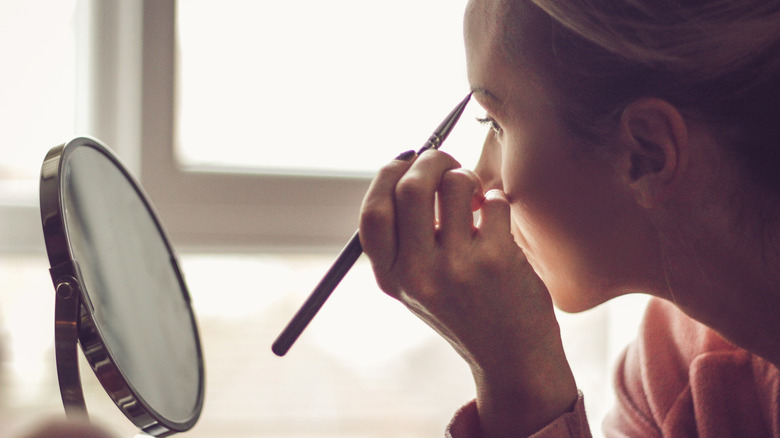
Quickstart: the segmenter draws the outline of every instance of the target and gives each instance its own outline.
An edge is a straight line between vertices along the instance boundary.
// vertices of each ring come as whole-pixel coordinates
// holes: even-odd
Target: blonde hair
[[[546,22],[541,28],[550,33],[542,37],[535,36],[532,45],[547,44],[543,67],[562,95],[562,113],[576,131],[593,140],[601,135],[598,128],[630,102],[641,97],[660,97],[675,105],[686,115],[698,118],[720,130],[725,144],[744,164],[753,178],[780,191],[780,173],[776,170],[780,164],[780,0],[570,0],[507,0],[506,43],[510,51],[529,44],[525,33],[512,23],[528,22],[527,14],[537,14]]]

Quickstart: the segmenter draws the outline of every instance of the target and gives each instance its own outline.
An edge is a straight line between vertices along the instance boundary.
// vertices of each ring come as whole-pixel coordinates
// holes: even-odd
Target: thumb
[[[501,189],[491,189],[486,193],[480,209],[480,223],[479,228],[484,231],[490,231],[490,233],[511,233],[510,220],[510,206],[507,195]]]

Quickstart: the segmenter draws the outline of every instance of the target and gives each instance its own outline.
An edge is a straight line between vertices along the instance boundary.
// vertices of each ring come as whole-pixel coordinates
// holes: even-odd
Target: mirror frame
[[[88,137],[80,137],[51,149],[46,156],[41,169],[40,192],[40,204],[44,238],[50,265],[50,272],[55,290],[55,352],[59,385],[65,411],[68,417],[87,417],[87,410],[80,378],[77,344],[81,344],[82,352],[98,380],[116,405],[134,425],[149,435],[163,437],[191,429],[198,420],[203,406],[205,383],[205,376],[200,338],[188,291],[173,249],[161,223],[149,199],[138,182],[127,170],[118,157],[99,141]],[[63,167],[74,150],[85,147],[93,148],[103,155],[122,173],[146,207],[170,255],[170,259],[191,316],[199,365],[199,385],[196,403],[191,416],[183,421],[174,421],[166,418],[149,405],[125,376],[102,337],[99,326],[94,317],[94,310],[82,276],[78,261],[73,258],[63,200]]]

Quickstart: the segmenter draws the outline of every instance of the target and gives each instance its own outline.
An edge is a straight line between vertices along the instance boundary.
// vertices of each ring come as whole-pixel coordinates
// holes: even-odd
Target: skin
[[[452,344],[473,370],[480,421],[485,437],[525,436],[535,432],[571,408],[578,395],[563,349],[552,303],[566,311],[581,311],[627,292],[642,292],[672,301],[692,317],[709,325],[733,342],[778,364],[780,360],[780,319],[772,309],[780,309],[777,276],[772,269],[780,260],[776,252],[766,250],[766,234],[746,225],[758,223],[749,211],[735,208],[734,196],[755,193],[708,128],[686,118],[670,103],[650,97],[630,103],[596,154],[566,129],[555,108],[565,103],[537,64],[531,47],[526,58],[508,59],[499,42],[503,34],[501,1],[472,1],[467,8],[464,28],[469,80],[476,98],[496,127],[487,136],[476,172],[466,171],[448,154],[431,150],[410,161],[393,161],[382,169],[366,194],[360,220],[360,238],[381,289],[404,303]],[[529,12],[528,33],[534,33],[533,12]],[[471,222],[474,209],[480,210],[480,222]],[[778,231],[776,224],[766,224],[762,231]]]
[[[513,203],[512,222],[517,240],[534,269],[552,292],[556,306],[567,311],[580,311],[594,306],[613,296],[647,286],[648,270],[660,271],[660,260],[649,245],[641,247],[626,244],[628,240],[652,242],[654,230],[644,218],[644,212],[634,201],[633,193],[623,183],[620,165],[615,156],[586,153],[581,140],[568,134],[557,114],[551,91],[538,74],[523,64],[515,65],[507,59],[496,41],[501,34],[500,21],[494,17],[500,10],[487,8],[480,3],[469,7],[465,28],[469,80],[476,90],[475,97],[502,129],[488,136],[477,172],[490,187],[502,188]],[[638,239],[625,239],[629,235],[642,237]],[[637,263],[650,260],[655,264]]]

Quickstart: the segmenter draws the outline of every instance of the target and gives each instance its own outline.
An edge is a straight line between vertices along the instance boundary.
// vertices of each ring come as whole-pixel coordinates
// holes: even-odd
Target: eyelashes
[[[477,117],[476,119],[480,124],[488,126],[495,134],[499,134],[503,131],[501,127],[491,116],[487,115],[483,117]]]

